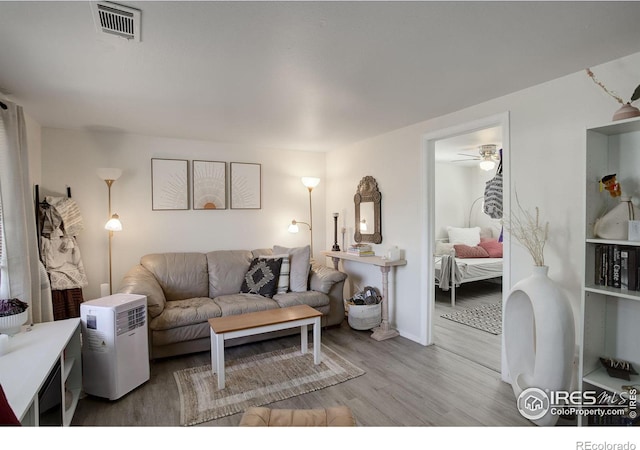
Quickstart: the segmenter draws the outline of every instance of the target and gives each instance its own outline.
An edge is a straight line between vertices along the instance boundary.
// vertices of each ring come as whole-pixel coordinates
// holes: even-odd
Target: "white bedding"
[[[462,277],[462,282],[472,279],[485,279],[502,276],[502,271],[503,267],[502,258],[465,258],[463,259],[457,258],[456,261]],[[440,279],[440,269],[442,257],[440,256],[435,258],[435,274],[437,279]]]

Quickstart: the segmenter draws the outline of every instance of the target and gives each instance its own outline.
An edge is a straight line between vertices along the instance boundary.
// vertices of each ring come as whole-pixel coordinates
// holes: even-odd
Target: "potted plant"
[[[0,334],[14,335],[20,331],[20,327],[27,321],[28,316],[27,307],[28,309],[28,304],[19,300],[19,299],[14,298],[12,299],[0,299]]]

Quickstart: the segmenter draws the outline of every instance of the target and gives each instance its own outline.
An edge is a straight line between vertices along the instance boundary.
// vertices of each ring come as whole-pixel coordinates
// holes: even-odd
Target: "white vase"
[[[625,240],[628,239],[628,232],[629,220],[636,220],[640,219],[640,211],[631,201],[631,197],[623,197],[619,197],[620,203],[613,208],[602,217],[596,220],[594,227],[594,233],[596,237],[607,239]]]
[[[575,345],[575,327],[572,309],[567,297],[555,282],[548,278],[548,266],[534,266],[532,275],[515,284],[505,302],[504,325],[504,341],[507,367],[516,399],[525,391],[530,392],[530,388],[536,388],[543,392],[564,390],[569,392],[571,385]],[[549,408],[544,415],[535,419],[525,416],[537,425],[544,426],[555,425],[558,419]]]

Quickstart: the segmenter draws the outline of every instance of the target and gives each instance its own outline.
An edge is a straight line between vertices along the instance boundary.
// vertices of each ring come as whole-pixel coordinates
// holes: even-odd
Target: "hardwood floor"
[[[450,292],[436,288],[436,299],[434,323],[434,341],[436,345],[495,371],[501,372],[501,335],[495,335],[458,323],[442,318],[441,315],[457,310],[473,308],[485,304],[501,301],[502,292],[501,279],[496,279],[463,284],[456,289],[456,306],[452,309],[450,299]]]
[[[325,389],[270,404],[274,408],[318,408],[341,404],[347,405],[352,409],[358,425],[373,427],[406,426],[416,427],[439,426],[530,426],[530,422],[524,419],[517,410],[511,386],[501,381],[499,372],[438,345],[426,347],[401,337],[379,342],[370,338],[371,332],[352,330],[345,321],[341,326],[323,330],[322,342],[366,371],[365,375]],[[113,402],[88,396],[80,400],[72,424],[78,426],[179,426],[180,415],[179,396],[173,372],[180,369],[209,363],[209,352],[163,359],[151,363],[151,380],[124,397]],[[226,352],[229,359],[299,344],[299,336],[291,336],[263,342],[229,348]],[[200,426],[237,426],[241,417],[241,413],[201,424]]]

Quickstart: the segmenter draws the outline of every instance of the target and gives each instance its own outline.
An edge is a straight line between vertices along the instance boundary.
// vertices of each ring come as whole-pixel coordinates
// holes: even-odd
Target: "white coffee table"
[[[322,313],[307,305],[296,306],[210,319],[208,321],[211,328],[211,367],[213,373],[217,373],[219,390],[225,388],[224,340],[297,327],[301,327],[301,352],[306,354],[308,346],[308,325],[313,325],[313,346],[314,364],[321,364],[321,330],[320,321]]]

